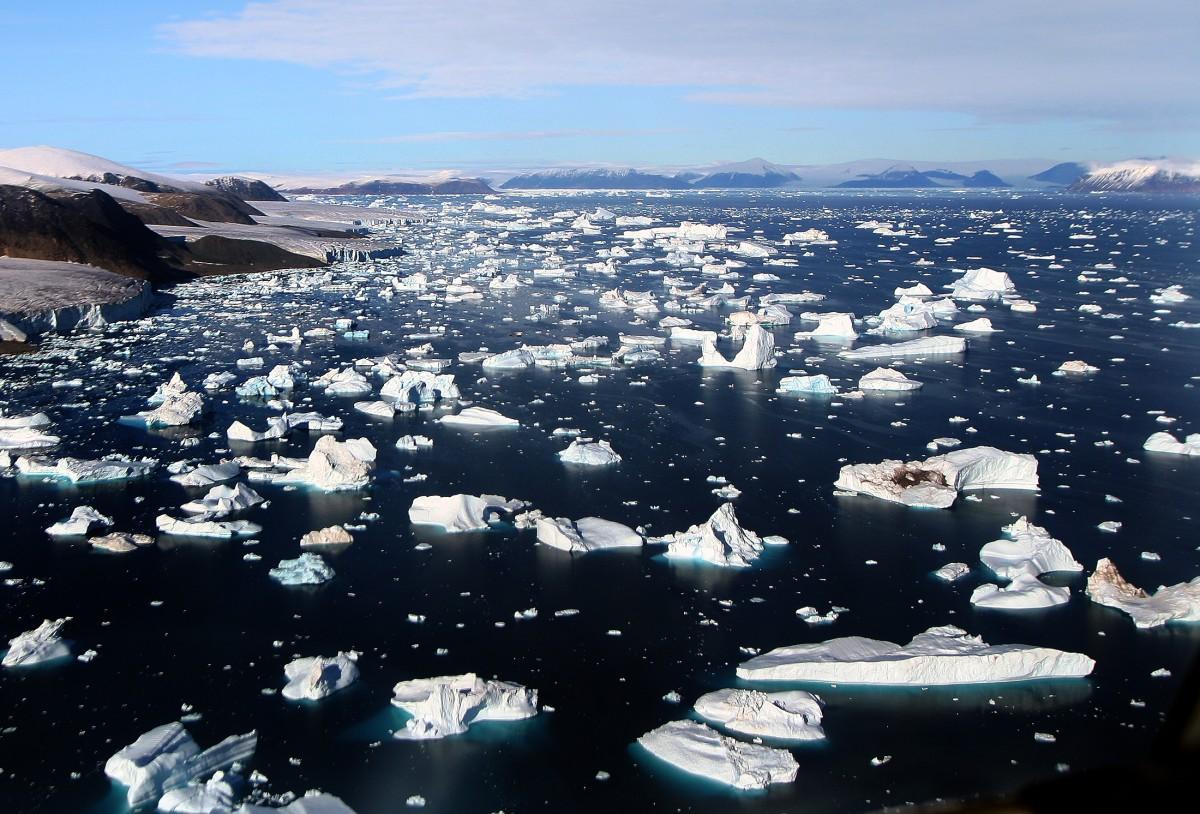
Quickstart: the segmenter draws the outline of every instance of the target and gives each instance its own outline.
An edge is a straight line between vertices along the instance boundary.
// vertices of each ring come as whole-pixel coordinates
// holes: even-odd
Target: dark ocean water
[[[759,241],[815,226],[839,241],[837,247],[780,247],[799,265],[743,268],[738,293],[815,291],[829,299],[801,309],[872,314],[894,303],[893,288],[922,280],[937,292],[965,267],[1005,269],[1038,313],[985,312],[1001,333],[970,339],[966,355],[902,368],[926,385],[914,394],[841,401],[774,394],[790,368],[827,373],[846,390],[876,364],[839,361],[836,347],[810,343],[759,374],[700,370],[694,348],[667,346],[664,362],[606,370],[594,386],[577,383],[578,371],[534,368],[497,374],[454,363],[463,397],[521,420],[520,430],[471,433],[431,423],[443,410],[375,421],[352,411],[352,401],[299,390],[314,410],[344,418],[343,438],[366,436],[380,449],[376,482],[362,493],[325,494],[255,485],[271,504],[247,515],[265,527],[255,544],[161,538],[155,548],[113,557],[42,532],[82,503],[114,517],[120,530],[153,532],[155,516],[201,494],[156,477],[124,484],[72,487],[24,478],[0,478],[0,555],[21,583],[0,588],[3,639],[63,615],[77,650],[97,649],[95,661],[0,673],[0,793],[6,812],[117,812],[125,806],[101,771],[106,757],[147,729],[178,718],[185,703],[203,716],[188,726],[201,744],[257,728],[260,748],[250,765],[269,777],[271,791],[325,789],[364,814],[397,811],[415,793],[435,812],[634,811],[839,812],[1012,789],[1060,768],[1085,769],[1139,756],[1150,744],[1200,642],[1200,625],[1137,631],[1126,616],[1086,600],[1083,575],[1064,578],[1073,599],[1051,611],[975,611],[967,597],[987,576],[977,552],[1020,513],[1050,530],[1090,569],[1109,555],[1129,580],[1150,589],[1200,575],[1200,460],[1143,453],[1158,409],[1177,419],[1175,434],[1200,431],[1200,332],[1170,325],[1200,321],[1198,299],[1157,314],[1150,292],[1176,282],[1199,299],[1196,203],[1166,199],[1050,195],[757,195],[503,197],[500,204],[533,206],[535,219],[566,209],[726,224]],[[271,291],[249,277],[182,285],[152,317],[105,336],[52,341],[40,356],[0,359],[0,405],[13,414],[45,409],[64,441],[57,454],[91,458],[112,452],[214,462],[230,449],[223,431],[237,418],[260,430],[271,411],[222,391],[195,430],[152,432],[117,424],[175,370],[196,388],[207,373],[233,369],[245,338],[264,346],[265,335],[354,315],[370,340],[317,340],[264,355],[272,364],[311,361],[310,374],[421,344],[404,336],[444,325],[435,356],[606,334],[659,332],[596,306],[597,294],[615,286],[666,293],[652,269],[701,281],[699,271],[654,264],[627,268],[614,278],[587,272],[462,304],[376,297],[387,276],[425,270],[467,273],[484,258],[462,252],[471,231],[524,278],[542,263],[530,244],[554,246],[575,269],[615,242],[621,228],[557,237],[573,219],[517,231],[513,216],[468,211],[471,200],[389,200],[424,209],[432,219],[405,238],[414,251],[399,260],[334,268],[334,287]],[[854,634],[901,641],[938,624],[956,624],[992,643],[1022,642],[1085,652],[1098,662],[1089,680],[934,689],[813,688],[825,699],[826,742],[793,750],[801,767],[795,784],[740,794],[665,767],[632,744],[644,732],[685,715],[700,693],[734,685],[742,652]],[[744,571],[664,561],[659,548],[576,556],[535,545],[532,531],[448,535],[410,528],[406,510],[416,495],[488,492],[527,500],[550,516],[599,516],[663,534],[703,521],[720,505],[707,476],[725,475],[743,492],[734,505],[744,527],[791,540]],[[946,511],[921,511],[832,493],[841,463],[927,457],[926,443],[941,435],[1038,455],[1041,492],[991,492]],[[402,717],[387,706],[394,682],[470,671],[535,687],[551,710],[525,722],[480,724],[461,736],[425,743],[391,741]],[[338,575],[318,588],[282,588],[266,576],[308,530],[356,520],[364,512],[379,514],[346,550],[328,557]],[[357,649],[362,681],[317,705],[294,705],[273,694],[290,659]],[[590,471],[563,467],[556,426],[611,440],[624,462]],[[577,326],[529,323],[524,315],[559,293],[597,318]],[[233,453],[306,455],[315,438],[299,432],[283,443],[232,447]],[[926,238],[882,237],[853,226],[866,219],[908,223]],[[850,608],[834,625],[809,627],[794,615],[803,606]],[[972,564],[971,576],[947,586],[929,573],[955,559]],[[1092,377],[1051,377],[1060,362],[1078,358],[1102,368]],[[401,434],[428,434],[435,448],[412,454],[392,447]],[[1115,268],[1089,272],[1111,283],[1078,283],[1076,275],[1100,262]],[[778,348],[797,347],[791,335],[809,324],[775,330]],[[721,313],[685,314],[701,327],[719,328]],[[52,389],[53,380],[83,378],[82,389]],[[781,282],[752,283],[755,271],[778,273]],[[1116,535],[1095,528],[1108,519],[1125,524]],[[516,622],[512,614],[533,606],[538,618]],[[1092,302],[1114,319],[1078,312]],[[1056,743],[1035,743],[1034,732],[1054,733]],[[1016,383],[1036,372],[1040,388]]]

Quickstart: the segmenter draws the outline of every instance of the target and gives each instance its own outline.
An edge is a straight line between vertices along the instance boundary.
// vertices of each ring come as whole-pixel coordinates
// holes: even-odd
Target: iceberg
[[[169,395],[154,409],[137,413],[133,416],[127,417],[129,421],[143,424],[148,428],[172,427],[189,425],[203,410],[204,404],[203,398],[198,392],[186,391]]]
[[[486,358],[482,361],[482,367],[486,370],[522,369],[532,366],[535,362],[533,355],[526,349],[515,349],[493,355]]]
[[[811,376],[792,376],[781,378],[776,393],[803,393],[819,395],[835,395],[838,391],[837,387],[833,385],[827,374],[819,374]]]
[[[972,333],[989,333],[998,331],[992,325],[989,319],[984,317],[954,325],[953,329],[958,331]]]
[[[1054,538],[1043,528],[1031,523],[1023,516],[1012,524],[1002,528],[1002,532],[1009,538],[994,541],[982,546],[980,553],[980,560],[1000,577],[1006,579],[1015,579],[1021,575],[1039,576],[1044,573],[1062,571],[1078,572],[1083,570],[1083,565],[1076,561],[1068,548],[1060,541]]]
[[[806,681],[847,684],[929,686],[1019,681],[1088,676],[1094,667],[1095,661],[1083,654],[1029,645],[990,645],[954,626],[931,627],[906,645],[856,636],[779,648],[751,659],[736,668],[739,679],[755,681]]]
[[[861,348],[844,350],[839,353],[840,358],[855,361],[950,355],[963,353],[966,349],[966,340],[960,337],[942,336],[931,336],[890,344],[869,346]]]
[[[154,538],[148,535],[119,532],[113,532],[102,536],[88,538],[88,544],[95,548],[113,553],[127,553],[138,548],[154,544]]]
[[[490,521],[498,516],[506,515],[525,507],[525,502],[491,495],[475,496],[459,494],[447,497],[431,495],[416,497],[408,510],[411,524],[441,526],[448,534],[484,530],[490,527]]]
[[[903,372],[889,368],[880,367],[862,376],[859,381],[859,389],[864,391],[889,392],[899,392],[912,391],[923,387],[922,383],[907,378]]]
[[[856,339],[859,335],[854,327],[851,314],[841,313],[821,314],[817,327],[811,331],[795,333],[795,339],[812,338]]]
[[[239,476],[241,469],[237,461],[224,461],[218,464],[202,465],[188,471],[171,476],[170,480],[178,484],[188,487],[200,487],[213,485],[231,480]]]
[[[894,290],[894,296],[898,298],[907,297],[919,298],[932,296],[933,292],[929,287],[922,283],[918,283],[908,288],[898,287]]]
[[[233,785],[224,772],[218,771],[205,783],[194,782],[182,788],[177,788],[166,792],[158,802],[156,810],[162,814],[235,814],[234,808],[237,795]],[[233,780],[240,779],[234,775]]]
[[[1121,576],[1113,562],[1105,557],[1098,561],[1094,572],[1088,579],[1086,593],[1093,602],[1123,611],[1131,617],[1138,628],[1144,629],[1158,627],[1171,621],[1200,622],[1200,577],[1170,586],[1161,586],[1153,595],[1132,585]]]
[[[136,461],[117,457],[98,460],[85,460],[66,457],[55,460],[22,456],[17,459],[16,466],[21,476],[34,477],[46,477],[69,480],[73,483],[91,483],[135,479],[148,475],[157,464],[153,461]]]
[[[437,420],[440,424],[451,426],[458,426],[468,428],[513,428],[521,426],[519,420],[504,416],[498,412],[483,407],[473,406],[465,409],[457,414],[444,416]]]
[[[666,542],[668,546],[664,556],[670,559],[685,559],[698,560],[725,567],[748,567],[763,552],[764,542],[757,534],[741,527],[737,519],[732,503],[725,503],[703,524],[694,525],[687,530],[651,540],[657,543]]]
[[[204,498],[183,504],[181,510],[190,514],[207,514],[214,519],[252,508],[265,501],[257,492],[243,484],[239,483],[233,486],[221,485],[213,486]]]
[[[1186,436],[1184,441],[1180,442],[1171,433],[1159,431],[1152,434],[1143,444],[1143,449],[1152,452],[1185,455],[1200,455],[1200,433],[1193,433]]]
[[[181,376],[179,372],[175,372],[168,381],[158,386],[153,394],[147,399],[147,403],[151,406],[155,406],[160,405],[172,398],[179,396],[188,391],[188,386]]]
[[[394,417],[396,409],[392,404],[386,401],[362,401],[355,402],[353,406],[356,411],[375,418],[388,419]]]
[[[610,548],[639,547],[643,544],[642,536],[629,527],[619,523],[594,517],[587,517],[574,521],[564,518],[543,518],[538,519],[536,525],[537,542],[572,553],[583,553]]]
[[[61,441],[59,437],[43,433],[33,427],[18,427],[10,429],[0,429],[0,450],[24,450],[43,449],[55,446]]]
[[[252,443],[283,438],[289,431],[291,427],[286,416],[275,416],[267,418],[267,429],[263,431],[254,431],[240,421],[235,421],[231,424],[226,433],[228,440]]]
[[[1051,586],[1030,573],[1022,573],[1012,578],[1010,583],[1002,587],[992,583],[986,583],[977,587],[970,596],[970,602],[977,607],[1008,610],[1017,610],[1038,609],[1062,605],[1069,601],[1070,592],[1068,587]]]
[[[46,529],[46,533],[51,536],[86,536],[91,530],[94,525],[109,527],[113,525],[113,520],[88,506],[79,506],[74,509],[68,519],[56,523]]]
[[[1038,489],[1037,460],[1033,455],[1006,452],[990,447],[976,447],[956,450],[927,459],[923,462],[888,460],[875,464],[851,464],[843,466],[835,483],[836,488],[914,507],[927,508],[947,508],[953,504],[959,492],[982,489],[1005,489],[1034,490]]]
[[[109,778],[127,787],[128,805],[134,809],[156,802],[167,792],[183,788],[193,781],[251,757],[257,747],[257,733],[253,731],[242,735],[231,736],[203,752],[180,722],[174,722],[150,730],[109,758],[103,770]]]
[[[777,364],[773,356],[774,346],[774,337],[757,323],[747,328],[744,345],[731,361],[726,359],[717,349],[714,341],[706,338],[703,344],[699,365],[706,367],[720,367],[753,370],[773,367]]]
[[[1007,273],[987,268],[969,270],[960,278],[948,286],[953,298],[974,301],[992,301],[999,300],[1006,296],[1016,295],[1016,287]]]
[[[622,460],[621,456],[615,452],[608,441],[590,442],[584,442],[579,439],[574,439],[568,448],[558,453],[559,459],[565,463],[593,466],[599,466],[616,464]]]
[[[55,620],[44,620],[37,628],[23,633],[9,641],[10,646],[0,665],[6,668],[31,666],[67,658],[71,655],[69,644],[60,637],[60,630],[73,617],[65,617]]]
[[[292,661],[285,666],[284,670],[287,683],[282,691],[282,695],[289,700],[304,700],[317,701],[348,687],[358,679],[359,673],[356,663],[356,654],[340,652],[331,658],[319,657],[300,658]]]
[[[328,566],[320,555],[312,553],[302,553],[298,558],[281,560],[277,566],[269,570],[269,576],[281,584],[286,586],[309,585],[321,584],[332,579],[335,574],[334,570]]]
[[[637,742],[652,755],[688,773],[702,776],[734,788],[744,790],[762,789],[774,783],[789,783],[794,781],[799,767],[794,757],[787,750],[745,743],[721,734],[702,723],[690,720],[680,720],[668,723],[641,736]]]
[[[370,482],[376,456],[376,448],[365,438],[351,439],[340,443],[332,435],[319,438],[309,456],[302,464],[283,473],[252,471],[248,477],[252,480],[260,480],[279,485],[301,485],[327,492],[354,490],[366,487]]]
[[[819,697],[805,691],[788,691],[769,693],[745,689],[722,689],[702,695],[693,706],[700,716],[718,723],[727,730],[746,735],[798,741],[824,740],[825,734],[821,726],[822,710]]]
[[[350,533],[340,525],[335,525],[330,527],[309,532],[303,535],[299,542],[300,548],[318,548],[332,546],[339,546],[352,544],[354,540]]]
[[[538,714],[538,692],[518,684],[496,680],[483,680],[473,673],[403,681],[394,686],[392,704],[412,716],[403,729],[395,732],[395,738],[410,740],[437,739],[465,732],[471,724],[482,721],[514,721],[532,717]]]
[[[246,520],[218,520],[203,514],[183,519],[174,518],[165,514],[159,514],[156,519],[156,528],[164,534],[188,537],[205,537],[223,539],[231,539],[237,537],[249,537],[259,534],[262,530],[261,526]]]
[[[354,814],[356,813],[339,798],[332,795],[310,790],[301,798],[281,807],[271,807],[245,804],[233,814]]]
[[[407,370],[402,373],[387,380],[380,390],[380,397],[400,402],[429,404],[441,400],[459,399],[461,393],[455,382],[453,374],[437,374],[426,371]]]

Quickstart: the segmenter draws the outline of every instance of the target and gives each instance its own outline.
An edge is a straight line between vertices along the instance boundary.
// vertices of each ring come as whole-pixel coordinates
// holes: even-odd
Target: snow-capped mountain
[[[1005,188],[1011,185],[990,171],[983,168],[969,175],[942,168],[920,170],[908,165],[908,167],[892,167],[878,173],[862,175],[838,184],[838,188],[857,189],[879,189],[883,188],[896,189],[933,188]]]
[[[644,172],[628,168],[570,168],[566,169],[554,169],[513,176],[500,185],[502,189],[687,189],[690,185],[684,180],[670,176]]]
[[[1061,162],[1041,172],[1029,176],[1030,181],[1057,186],[1069,186],[1087,175],[1091,168],[1089,165],[1078,162]]]
[[[799,182],[801,177],[786,167],[772,163],[760,158],[755,158],[745,161],[720,165],[709,170],[697,178],[690,179],[692,186],[699,188],[771,188]]]
[[[1071,190],[1088,191],[1157,192],[1193,193],[1200,192],[1200,162],[1168,160],[1143,160],[1139,159],[1120,162],[1095,168],[1071,186]]]
[[[98,156],[67,149],[42,145],[4,150],[0,150],[0,166],[12,168],[37,175],[126,187],[143,192],[168,192],[172,191],[207,192],[213,191],[198,182],[181,180],[133,168]]]

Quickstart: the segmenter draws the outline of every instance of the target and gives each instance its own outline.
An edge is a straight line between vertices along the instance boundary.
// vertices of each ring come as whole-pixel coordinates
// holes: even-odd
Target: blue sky
[[[783,163],[825,163],[872,157],[944,161],[1037,156],[1053,160],[1200,155],[1200,48],[1200,4],[1160,0],[1136,4],[1109,0],[898,2],[847,0],[653,0],[574,3],[569,0],[294,0],[95,3],[8,0],[0,14],[5,105],[0,113],[0,148],[49,142],[153,169],[206,171],[341,172],[390,168],[513,168],[561,164],[686,165],[759,156]]]

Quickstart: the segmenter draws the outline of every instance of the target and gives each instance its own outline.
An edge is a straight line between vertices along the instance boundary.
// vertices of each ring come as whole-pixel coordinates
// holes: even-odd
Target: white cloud
[[[389,97],[527,97],[591,86],[676,88],[696,103],[761,104],[824,108],[954,111],[999,118],[1090,117],[1129,122],[1143,117],[1193,119],[1200,110],[1193,84],[1200,71],[1200,51],[1194,43],[1200,8],[1193,0],[960,0],[956,2],[835,0],[612,0],[603,3],[543,0],[270,0],[250,3],[238,13],[167,24],[160,33],[177,50],[193,56],[281,61],[334,70],[368,80]]]

